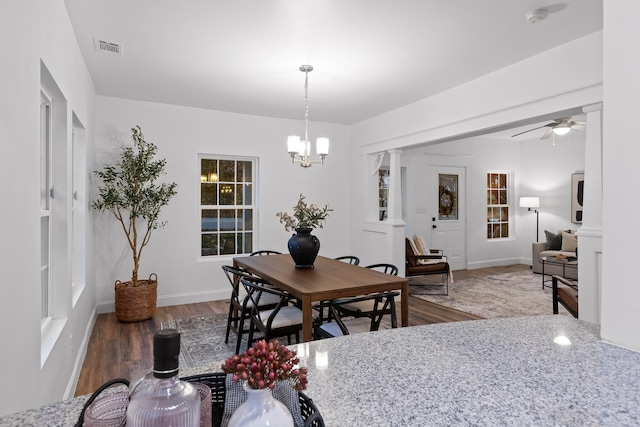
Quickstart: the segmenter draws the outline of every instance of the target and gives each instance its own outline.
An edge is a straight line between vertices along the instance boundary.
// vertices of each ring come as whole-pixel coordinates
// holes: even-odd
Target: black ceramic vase
[[[292,235],[288,242],[288,249],[295,263],[295,268],[312,268],[320,248],[320,243],[318,238],[311,234],[312,228],[296,228],[296,234]]]

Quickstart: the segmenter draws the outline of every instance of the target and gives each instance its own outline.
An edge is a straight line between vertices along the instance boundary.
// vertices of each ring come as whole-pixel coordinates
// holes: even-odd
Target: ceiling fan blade
[[[544,140],[549,138],[553,133],[553,128],[549,128],[541,137],[540,140]]]
[[[582,131],[586,129],[586,127],[584,124],[578,123],[576,123],[570,126],[572,130],[578,131]]]
[[[546,127],[551,127],[556,125],[555,121],[554,123],[550,123],[534,128],[528,130],[512,135],[512,137],[518,136],[523,134],[529,132]]]

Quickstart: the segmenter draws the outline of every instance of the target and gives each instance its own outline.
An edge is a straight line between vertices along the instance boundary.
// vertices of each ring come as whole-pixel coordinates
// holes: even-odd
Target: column
[[[583,214],[582,224],[577,233],[578,237],[579,283],[579,319],[600,324],[601,289],[602,275],[601,269],[602,263],[602,223],[603,219],[602,164],[602,103],[584,106],[583,110],[587,117],[586,133]]]

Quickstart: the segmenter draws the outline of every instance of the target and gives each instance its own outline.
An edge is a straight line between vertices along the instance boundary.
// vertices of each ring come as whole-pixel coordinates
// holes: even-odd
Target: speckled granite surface
[[[543,316],[461,322],[405,328],[308,343],[304,349],[308,355],[301,363],[309,368],[309,385],[307,393],[316,403],[328,427],[391,426],[640,426],[640,354],[601,342],[598,327],[566,316]],[[75,423],[85,397],[1,418],[0,426],[50,425],[71,426]],[[315,368],[317,349],[327,350],[329,366],[324,369]],[[218,370],[219,363],[180,372],[187,375]],[[553,340],[561,334],[571,340],[571,345],[558,345]]]

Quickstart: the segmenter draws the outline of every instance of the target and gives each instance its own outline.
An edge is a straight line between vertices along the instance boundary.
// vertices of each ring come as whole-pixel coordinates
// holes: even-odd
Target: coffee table
[[[551,288],[551,285],[546,285],[546,283],[551,283],[552,278],[545,279],[545,275],[552,276],[546,273],[545,272],[545,264],[562,265],[562,276],[566,278],[566,269],[571,268],[577,270],[578,266],[578,262],[577,258],[571,257],[563,259],[558,259],[554,256],[548,256],[546,257],[541,257],[542,269],[542,286],[543,290],[546,286]]]

